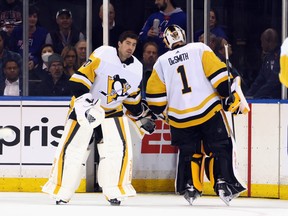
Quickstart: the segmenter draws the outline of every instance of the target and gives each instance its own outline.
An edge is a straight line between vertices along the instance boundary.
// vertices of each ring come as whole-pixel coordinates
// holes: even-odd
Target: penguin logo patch
[[[108,77],[107,92],[101,91],[99,92],[102,94],[107,97],[107,104],[108,104],[116,100],[117,100],[118,97],[121,97],[128,96],[128,91],[131,87],[131,85],[124,79],[120,78],[118,74],[112,77],[110,76]]]

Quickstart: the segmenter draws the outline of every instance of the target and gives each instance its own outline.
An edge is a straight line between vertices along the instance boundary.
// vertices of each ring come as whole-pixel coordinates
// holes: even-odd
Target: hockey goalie
[[[132,146],[130,131],[128,123],[128,117],[134,120],[141,130],[148,134],[154,133],[155,125],[154,120],[147,106],[142,105],[140,90],[139,86],[142,78],[142,64],[132,55],[136,47],[138,35],[128,31],[121,33],[118,44],[118,50],[113,47],[107,46],[100,47],[93,52],[88,59],[70,79],[70,83],[74,94],[70,103],[70,109],[64,131],[56,151],[50,176],[48,182],[43,186],[42,191],[50,195],[56,200],[56,204],[64,203],[68,203],[79,186],[81,178],[81,170],[89,154],[89,145],[94,138],[98,141],[97,146],[100,158],[98,170],[98,182],[104,195],[111,205],[120,205],[121,201],[128,197],[137,195],[131,183],[132,177],[132,167],[133,163]],[[129,111],[129,116],[124,115],[123,111],[124,107]],[[93,138],[94,131],[98,130],[97,136]]]

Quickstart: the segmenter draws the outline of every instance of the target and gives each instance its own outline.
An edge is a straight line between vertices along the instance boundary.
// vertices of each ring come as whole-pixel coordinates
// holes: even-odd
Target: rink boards
[[[69,103],[69,98],[52,98],[48,100],[25,98],[9,98],[0,101],[0,108],[1,116],[0,127],[10,126],[16,133],[16,137],[9,140],[0,140],[0,191],[40,191],[48,176],[56,147],[63,131]],[[250,102],[251,112],[247,115],[234,116],[237,147],[237,153],[235,163],[239,174],[247,185],[247,191],[242,196],[255,197],[264,197],[288,199],[288,153],[287,149],[288,111],[287,101],[276,102],[272,101]],[[161,121],[157,121],[157,129],[153,135],[144,137],[142,141],[137,137],[136,133],[132,133],[134,149],[133,184],[138,192],[151,192],[174,191],[174,182],[177,151],[170,146],[170,140],[169,127]],[[87,170],[83,170],[83,177],[78,192],[87,192],[87,183],[92,174],[87,175]],[[204,194],[214,194],[211,186],[205,177]],[[92,166],[88,163],[87,168]],[[90,158],[87,163],[91,162]]]

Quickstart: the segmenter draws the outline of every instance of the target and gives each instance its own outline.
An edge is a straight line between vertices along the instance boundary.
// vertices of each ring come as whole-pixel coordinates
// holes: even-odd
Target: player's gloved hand
[[[100,103],[101,105],[101,101],[100,99],[96,100],[94,100],[91,93],[86,93],[75,99],[74,103],[74,107],[78,123],[82,126],[89,126],[93,128],[95,128],[100,125],[103,121],[105,117],[105,112],[102,107],[101,109]]]
[[[232,95],[222,101],[223,109],[226,111],[228,111],[234,114],[245,114],[249,112],[250,110],[249,106],[243,93],[241,87],[241,80],[239,76],[238,76],[234,78],[231,88]]]
[[[157,118],[155,115],[149,108],[145,103],[142,103],[142,110],[143,110],[141,114],[137,116],[133,116],[131,113],[126,115],[135,122],[140,130],[144,133],[149,135],[153,133],[155,130],[156,126],[155,121]]]
[[[237,95],[235,97],[232,93],[232,95],[224,99],[223,107],[225,111],[228,111],[232,113],[236,112],[240,104],[239,96],[238,98]]]

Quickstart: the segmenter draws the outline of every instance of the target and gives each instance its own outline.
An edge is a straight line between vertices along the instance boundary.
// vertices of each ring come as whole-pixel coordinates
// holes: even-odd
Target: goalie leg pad
[[[48,181],[43,187],[42,191],[50,195],[57,200],[62,200],[68,202],[72,197],[79,186],[80,182],[86,171],[85,169],[85,163],[88,157],[89,153],[88,147],[92,136],[93,130],[90,126],[85,127],[80,125],[74,120],[68,119],[62,136],[60,140],[59,144],[56,150],[54,160]]]
[[[193,185],[199,192],[203,191],[204,168],[204,164],[205,160],[204,159],[204,155],[202,154],[193,154],[192,157],[191,163],[192,179]]]
[[[231,186],[229,186],[233,194],[237,194],[246,190],[246,185],[237,174],[237,171],[235,165],[235,161],[236,153],[233,149],[232,136],[231,138],[213,143],[208,144],[209,148],[211,151],[206,159],[207,163],[205,167],[206,174],[212,185],[216,193],[218,192],[215,189],[218,179],[223,179]]]
[[[132,144],[129,126],[127,117],[117,117],[105,119],[101,126],[103,135],[103,143],[100,143],[97,145],[100,159],[98,170],[98,182],[102,189],[103,193],[107,198],[108,200],[116,198],[121,199],[127,197],[136,195],[136,191],[131,184],[132,178],[132,162],[133,157],[132,152]]]
[[[182,146],[179,148],[178,163],[177,175],[176,182],[176,192],[180,194],[184,194],[186,187],[187,189],[187,184],[191,185],[195,188],[201,193],[203,190],[204,168],[204,154],[201,153],[200,148],[196,149],[197,148],[193,145],[189,145],[191,146]]]

